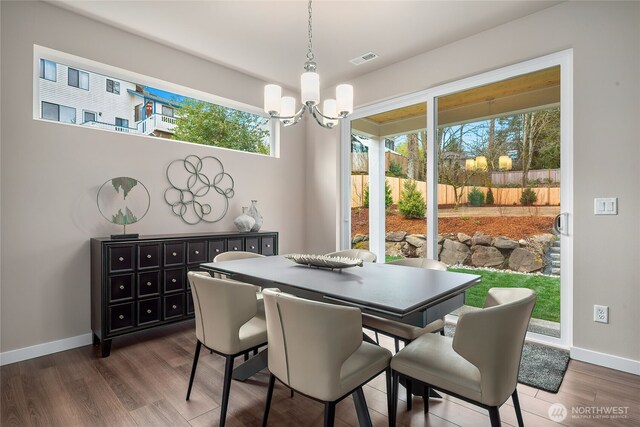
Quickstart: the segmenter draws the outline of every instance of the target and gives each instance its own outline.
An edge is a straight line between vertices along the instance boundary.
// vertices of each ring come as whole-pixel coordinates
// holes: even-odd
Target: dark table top
[[[350,304],[367,307],[401,317],[416,310],[430,307],[480,282],[480,276],[475,275],[378,263],[364,263],[364,267],[354,267],[336,271],[313,268],[296,264],[280,255],[271,257],[257,258],[202,264],[204,270],[221,272],[231,276],[237,275],[240,280],[264,286],[266,282],[271,282],[275,288],[280,284],[318,294],[325,298],[334,299]]]

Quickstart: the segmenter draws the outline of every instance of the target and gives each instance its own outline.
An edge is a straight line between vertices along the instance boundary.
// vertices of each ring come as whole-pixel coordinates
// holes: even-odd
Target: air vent
[[[364,54],[349,61],[353,64],[357,66],[375,59],[378,58],[378,55],[372,52],[368,52]]]

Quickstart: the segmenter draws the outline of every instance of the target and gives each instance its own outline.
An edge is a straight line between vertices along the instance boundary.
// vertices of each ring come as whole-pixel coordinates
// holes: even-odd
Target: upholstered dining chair
[[[365,262],[376,262],[377,256],[373,252],[363,249],[348,249],[344,250],[335,252],[327,253],[326,256],[343,257],[347,257],[359,259],[363,260]]]
[[[196,336],[197,340],[192,368],[186,398],[189,399],[196,371],[200,350],[202,346],[226,358],[221,408],[220,425],[224,427],[230,391],[234,358],[267,344],[267,333],[264,315],[259,313],[255,290],[255,286],[236,281],[216,278],[194,272],[188,272],[188,278],[191,286],[195,310]]]
[[[324,426],[334,426],[335,404],[352,393],[358,418],[362,423],[371,423],[362,386],[385,370],[387,377],[387,393],[391,392],[389,370],[390,351],[362,340],[361,312],[358,308],[341,306],[302,299],[273,289],[264,289],[264,296],[269,347],[268,365],[270,376],[263,423],[266,427],[276,378],[288,387],[306,396],[325,403]],[[392,402],[388,399],[389,409]]]
[[[391,363],[393,375],[393,408],[391,412],[395,422],[397,404],[399,375],[411,378],[425,384],[426,392],[433,388],[477,405],[488,410],[492,427],[501,426],[499,408],[511,395],[519,427],[524,426],[516,386],[522,351],[528,325],[537,296],[532,290],[524,288],[493,288],[488,291],[483,310],[461,314],[453,339],[435,334],[422,335],[396,354]],[[428,397],[425,401],[425,412],[428,411]]]

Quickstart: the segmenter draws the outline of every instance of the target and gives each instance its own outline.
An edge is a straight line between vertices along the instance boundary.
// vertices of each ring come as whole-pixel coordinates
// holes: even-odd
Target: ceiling
[[[297,90],[307,50],[307,1],[299,1],[51,1],[56,5],[130,32],[246,73]],[[356,77],[557,4],[558,1],[343,1],[317,0],[313,2],[313,47],[322,86],[327,87]],[[357,67],[348,61],[370,51],[375,52],[380,57]]]

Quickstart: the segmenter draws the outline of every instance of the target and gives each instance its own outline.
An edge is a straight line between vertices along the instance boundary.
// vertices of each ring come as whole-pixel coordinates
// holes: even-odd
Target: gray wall
[[[639,2],[567,2],[404,61],[353,80],[357,105],[362,106],[569,48],[574,48],[574,249],[574,346],[640,361],[640,311],[638,307],[640,300],[640,224],[638,220],[640,209],[640,135],[636,129],[640,113],[640,6]],[[307,152],[308,160],[316,165],[307,187],[308,198],[320,201],[339,200],[336,182],[338,131],[329,140],[320,128],[308,127],[307,138],[314,145]],[[326,208],[320,211],[308,210],[315,230],[309,232],[309,242],[317,238],[316,251],[333,250],[339,217]],[[593,216],[593,197],[619,197],[619,216]],[[606,325],[593,323],[593,304],[601,304],[610,306],[610,323]]]
[[[32,119],[33,43],[252,105],[261,107],[264,82],[44,3],[2,1],[1,6],[2,93],[1,166],[1,331],[0,352],[16,349],[88,333],[90,329],[89,238],[122,231],[109,224],[98,213],[95,203],[97,189],[108,177],[135,176],[147,186],[151,194],[151,207],[147,216],[129,230],[143,234],[178,233],[234,230],[233,219],[255,198],[265,219],[263,229],[280,231],[280,252],[299,252],[305,249],[304,163],[306,150],[304,124],[282,130],[281,159],[272,158],[195,145],[94,130]],[[217,156],[235,180],[236,195],[231,201],[229,212],[221,222],[211,225],[188,226],[172,215],[163,200],[163,192],[166,187],[165,168],[172,161],[188,154]]]

